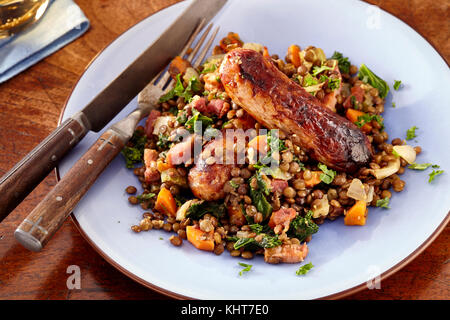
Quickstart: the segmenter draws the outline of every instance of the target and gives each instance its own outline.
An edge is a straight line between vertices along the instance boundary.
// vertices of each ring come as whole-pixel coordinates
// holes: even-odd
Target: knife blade
[[[91,130],[97,132],[102,129],[158,74],[183,47],[191,34],[185,30],[193,30],[202,17],[206,23],[212,19],[223,6],[227,0],[195,0],[163,33],[160,37],[156,40],[115,79],[79,112],[66,120],[59,126],[46,138],[0,179],[0,222],[47,176],[50,172],[64,156],[69,151]]]

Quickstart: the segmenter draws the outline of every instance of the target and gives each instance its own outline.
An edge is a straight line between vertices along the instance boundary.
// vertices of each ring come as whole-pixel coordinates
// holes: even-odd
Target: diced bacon
[[[308,248],[305,242],[302,244],[284,244],[280,246],[272,248],[266,248],[264,251],[264,258],[265,262],[273,264],[282,263],[297,263],[303,261],[306,257],[308,253]]]
[[[159,156],[157,151],[153,149],[147,149],[149,148],[145,149],[144,150],[144,162],[147,167],[148,164],[149,166],[152,161],[156,161],[158,159],[158,155]]]
[[[347,108],[353,108],[351,98],[353,95],[358,103],[362,103],[364,98],[364,89],[363,89],[359,86],[355,86],[351,88],[351,95],[348,97],[344,103],[344,107]]]
[[[194,143],[194,135],[187,136],[187,138],[171,147],[167,153],[166,160],[168,164],[172,166],[177,165],[188,162],[192,157],[193,153],[192,151]]]
[[[229,111],[230,106],[229,104],[225,104],[223,100],[219,99],[212,99],[208,104],[206,98],[202,97],[199,97],[194,99],[193,100],[189,105],[192,108],[194,108],[203,114],[208,115],[215,115],[219,117],[220,118],[224,115]]]
[[[229,103],[225,104],[223,100],[219,99],[214,99],[210,101],[207,106],[207,112],[211,114],[217,115],[220,118],[224,116],[229,110],[230,109],[230,105]]]
[[[291,208],[287,208],[281,207],[278,211],[274,211],[272,214],[268,224],[270,228],[274,228],[277,226],[281,226],[283,231],[286,232],[288,231],[290,224],[291,221],[296,217],[297,213],[295,209]]]
[[[152,135],[154,127],[155,122],[157,118],[161,116],[161,112],[157,110],[152,110],[149,115],[146,121],[145,126],[145,133],[147,137],[150,137]]]
[[[188,106],[191,108],[195,108],[198,111],[202,113],[206,113],[207,108],[206,105],[207,100],[203,97],[195,96]]]
[[[144,161],[145,167],[146,169],[144,173],[144,177],[146,182],[153,182],[159,180],[160,176],[160,174],[158,170],[157,169],[157,164],[156,160],[157,160],[159,156],[157,151],[153,149],[144,149]]]
[[[273,179],[272,182],[272,190],[273,192],[277,192],[281,193],[287,186],[288,188],[288,182],[285,180],[277,179]]]

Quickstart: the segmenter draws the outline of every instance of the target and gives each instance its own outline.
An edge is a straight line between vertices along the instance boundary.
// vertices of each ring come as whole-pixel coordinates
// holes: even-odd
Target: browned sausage
[[[243,131],[238,130],[229,132],[222,130],[221,136],[205,144],[202,151],[196,160],[195,166],[189,171],[188,178],[189,185],[195,197],[209,201],[219,200],[225,197],[224,186],[231,178],[231,170],[240,163],[238,159],[245,161],[245,142],[248,138]],[[236,144],[240,144],[238,148],[239,157],[236,152]],[[211,158],[215,159],[210,163]]]
[[[353,172],[370,161],[372,157],[372,152],[370,144],[366,136],[354,124],[323,106],[321,102],[276,68],[271,62],[256,51],[238,48],[228,53],[225,57],[219,69],[221,80],[228,95],[239,105],[261,123],[270,129],[279,129],[290,135],[291,140],[308,152],[312,158],[327,165],[328,167],[343,171]]]
[[[224,198],[225,194],[223,188],[226,182],[230,180],[233,164],[226,165],[222,163],[208,163],[208,158],[213,158],[217,162],[218,157],[216,154],[216,150],[224,150],[226,145],[224,137],[207,143],[204,147],[198,158],[197,157],[195,166],[189,171],[188,178],[189,187],[190,187],[195,197],[208,201],[212,201]]]

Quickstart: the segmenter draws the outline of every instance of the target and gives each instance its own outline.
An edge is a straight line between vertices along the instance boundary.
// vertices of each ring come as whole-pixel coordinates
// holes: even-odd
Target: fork
[[[157,105],[159,97],[168,92],[174,84],[174,80],[170,76],[168,70],[163,70],[138,94],[138,107],[125,118],[109,127],[90,148],[75,164],[17,228],[14,234],[17,241],[31,251],[41,251],[88,190],[112,160],[116,157],[131,138],[139,122],[153,110]],[[213,25],[211,23],[203,33],[193,49],[186,58],[194,68],[198,67],[203,60],[212,44],[219,28],[215,29],[193,64],[194,58],[202,46]],[[202,20],[193,32],[180,54],[181,58],[187,54],[190,47],[204,25],[206,21]]]

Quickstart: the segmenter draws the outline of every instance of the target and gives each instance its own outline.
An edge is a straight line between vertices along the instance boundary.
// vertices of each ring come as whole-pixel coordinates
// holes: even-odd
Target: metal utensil
[[[44,140],[0,179],[0,222],[49,174],[61,158],[77,144],[90,130],[98,132],[142,90],[168,63],[170,59],[179,54],[190,35],[189,30],[194,30],[202,17],[207,23],[222,7],[227,0],[195,0],[163,34],[85,107],[79,112],[65,121],[59,126]]]
[[[27,29],[40,20],[43,16],[49,4],[49,0],[30,1],[18,0],[6,0],[0,1],[0,39],[6,39]]]
[[[161,78],[157,77],[139,94],[138,107],[124,119],[112,125],[75,164],[49,193],[17,228],[15,232],[15,239],[26,248],[32,251],[40,251],[59,228],[78,202],[103,171],[122,149],[132,136],[139,121],[154,109],[160,96],[167,92],[171,86],[166,86],[167,81],[174,83],[167,71]],[[218,27],[212,34],[192,66],[198,66],[205,56],[217,33]],[[206,30],[192,51],[197,52],[201,47],[212,26],[211,24]],[[193,34],[191,39],[182,51],[180,56],[184,55],[201,27],[201,24]],[[187,60],[192,61],[194,56],[190,54]]]

